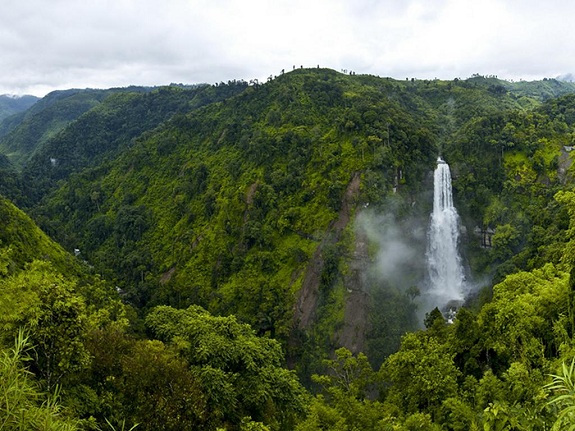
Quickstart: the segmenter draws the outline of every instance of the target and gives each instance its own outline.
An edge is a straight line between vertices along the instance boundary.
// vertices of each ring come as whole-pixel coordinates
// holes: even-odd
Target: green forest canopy
[[[232,81],[212,86],[121,89],[55,93],[21,114],[2,120],[0,147],[5,153],[0,190],[35,220],[2,197],[0,239],[2,379],[5,396],[0,415],[6,429],[102,429],[138,425],[138,429],[227,429],[536,430],[571,426],[573,337],[572,258],[575,200],[570,150],[574,139],[575,105],[572,84],[551,80],[532,83],[512,83],[479,76],[457,81],[404,81],[361,75],[348,76],[326,69],[300,69],[261,84]],[[404,234],[415,225],[425,226],[429,212],[429,176],[439,152],[452,167],[455,200],[467,232],[462,248],[474,280],[484,280],[450,325],[437,309],[427,314],[423,330],[418,319],[418,286],[423,271],[416,259],[401,267],[405,274],[394,278],[374,267],[385,256],[387,236],[374,237],[370,226],[392,225]],[[472,233],[477,229],[489,233],[489,247]],[[412,235],[415,250],[424,243]]]

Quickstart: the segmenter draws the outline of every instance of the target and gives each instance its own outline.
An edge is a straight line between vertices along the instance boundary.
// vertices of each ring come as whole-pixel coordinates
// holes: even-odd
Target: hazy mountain
[[[37,97],[28,95],[20,96],[0,95],[0,121],[10,116],[26,110],[39,100]]]
[[[52,92],[40,100],[29,109],[4,119],[0,124],[0,151],[8,157],[12,163],[18,166],[22,166],[38,145],[53,136],[71,122],[100,102],[110,92],[103,90],[67,90]]]
[[[188,113],[207,104],[213,103],[243,91],[245,85],[211,87],[206,85],[190,87],[175,86],[163,87],[145,92],[135,91],[131,88],[113,91],[98,104],[80,116],[60,132],[44,140],[36,146],[23,170],[22,176],[27,184],[34,184],[30,196],[38,199],[59,181],[68,177],[71,173],[80,171],[88,167],[95,167],[106,160],[113,159],[118,154],[133,144],[134,139],[143,133],[151,131],[164,121],[179,113]]]

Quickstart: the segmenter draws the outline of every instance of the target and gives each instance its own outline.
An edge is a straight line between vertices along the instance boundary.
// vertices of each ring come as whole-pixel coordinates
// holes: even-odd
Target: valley
[[[262,83],[238,81],[216,84],[59,91],[0,118],[0,335],[4,357],[1,369],[38,388],[40,398],[59,390],[58,409],[39,412],[73,429],[106,429],[124,424],[144,430],[215,429],[242,430],[543,430],[573,419],[559,414],[568,402],[548,402],[561,390],[547,385],[573,361],[575,325],[572,292],[575,201],[572,152],[575,136],[575,84],[554,80],[514,83],[477,75],[463,80],[406,80],[342,73],[320,67],[295,69]],[[450,168],[449,197],[455,251],[437,253],[459,261],[454,291],[445,300],[436,294],[452,287],[448,276],[429,277],[429,229],[434,211],[434,170],[444,164]],[[23,340],[20,363],[7,363],[15,339]],[[451,299],[458,303],[455,317],[446,312]]]

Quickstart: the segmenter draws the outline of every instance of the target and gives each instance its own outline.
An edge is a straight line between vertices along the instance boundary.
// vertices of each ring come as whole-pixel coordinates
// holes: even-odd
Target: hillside
[[[15,114],[25,111],[30,108],[33,104],[37,102],[38,98],[34,96],[26,95],[28,96],[16,96],[0,95],[0,121]]]
[[[169,87],[146,91],[114,90],[50,135],[48,126],[24,152],[28,161],[16,172],[10,187],[41,227],[68,250],[75,250],[104,281],[85,281],[102,293],[113,284],[127,307],[106,312],[117,317],[91,328],[83,343],[93,361],[69,370],[69,388],[88,387],[93,400],[68,393],[77,415],[130,420],[148,429],[161,422],[170,430],[182,427],[244,429],[261,421],[272,429],[427,429],[504,429],[543,430],[557,419],[557,411],[546,405],[548,374],[573,356],[571,299],[574,202],[572,156],[575,132],[575,88],[555,80],[517,84],[478,76],[465,80],[399,80],[318,69],[295,69],[263,84],[238,82],[191,88]],[[426,231],[432,204],[432,174],[439,154],[451,165],[455,204],[461,217],[461,249],[466,263],[468,298],[453,324],[447,324],[441,310],[422,309],[426,272]],[[174,400],[166,416],[152,416],[158,399]],[[308,396],[283,363],[296,371],[300,382],[319,396]],[[161,391],[167,378],[175,389],[169,396]],[[286,397],[271,388],[284,387]]]
[[[98,167],[106,160],[115,158],[118,153],[132,145],[133,140],[145,132],[150,132],[160,124],[178,113],[192,111],[209,103],[213,103],[242,91],[246,85],[241,83],[211,87],[206,85],[190,87],[173,86],[150,89],[144,92],[137,88],[116,89],[107,93],[100,103],[79,116],[60,132],[46,139],[35,147],[22,170],[22,177],[25,185],[32,185],[26,194],[32,201],[25,204],[32,205],[53,189],[58,181],[65,179],[71,174],[90,167]]]
[[[326,273],[339,267],[341,241],[348,235],[346,248],[352,246],[353,229],[346,223],[336,228],[333,224],[340,216],[343,195],[356,173],[366,172],[366,184],[380,184],[382,195],[376,197],[367,185],[366,196],[360,196],[358,187],[350,204],[348,221],[361,203],[382,201],[394,186],[396,172],[401,168],[406,174],[402,182],[414,192],[438,153],[434,136],[435,120],[423,108],[411,113],[409,107],[422,103],[418,94],[411,95],[402,84],[367,78],[354,79],[326,70],[297,72],[279,78],[270,84],[248,88],[243,94],[185,116],[178,116],[154,132],[137,140],[132,146],[103,168],[73,178],[42,207],[42,217],[50,221],[50,232],[66,234],[58,237],[68,246],[80,248],[88,260],[99,263],[98,269],[115,278],[139,304],[172,303],[181,307],[196,302],[218,313],[234,313],[258,330],[286,337],[292,324],[292,306],[317,249],[321,260],[315,263],[324,276],[309,278],[313,292],[319,290],[319,282],[333,283],[338,275]],[[83,231],[75,230],[74,225],[90,226]],[[263,299],[254,303],[253,294]],[[333,256],[325,262],[325,254]],[[248,294],[246,288],[257,289]]]
[[[11,203],[4,198],[0,198],[0,218],[2,226],[0,233],[0,244],[5,251],[9,249],[10,261],[10,266],[14,271],[23,269],[25,265],[35,259],[43,259],[48,260],[61,271],[73,274],[77,272],[77,264],[71,256],[60,246],[43,233],[31,219]]]
[[[103,90],[67,90],[65,91],[56,91],[46,96],[29,109],[6,118],[0,124],[0,151],[9,158],[12,163],[18,166],[22,166],[37,147],[82,114],[96,105],[105,97],[108,92]]]
[[[114,158],[72,177],[32,212],[47,230],[70,249],[79,248],[85,258],[121,287],[132,301],[140,306],[167,304],[183,307],[197,303],[217,314],[234,314],[260,332],[288,341],[302,336],[320,352],[342,341],[357,350],[370,349],[372,358],[382,358],[396,348],[403,330],[418,327],[413,299],[403,293],[406,285],[416,287],[424,276],[424,240],[408,233],[412,224],[426,225],[430,207],[428,178],[440,151],[451,161],[457,174],[454,185],[470,233],[477,226],[494,226],[505,219],[486,219],[484,214],[495,196],[499,196],[506,181],[501,155],[525,150],[530,157],[544,138],[550,143],[539,151],[547,161],[538,168],[543,174],[552,169],[552,160],[565,142],[554,131],[538,130],[530,136],[519,136],[503,150],[492,143],[504,138],[485,135],[489,129],[498,134],[508,122],[528,127],[538,121],[547,121],[526,110],[515,95],[477,82],[401,81],[365,76],[348,76],[324,69],[297,70],[265,84],[244,88],[240,94],[185,115],[178,115],[157,129],[131,141]],[[401,236],[411,235],[413,259],[397,263],[409,278],[380,273],[373,265],[374,251],[361,252],[363,234],[357,230],[359,215],[384,227],[394,218]],[[501,251],[501,258],[476,248],[476,240],[468,238],[473,272],[490,273],[511,251]],[[51,141],[54,147],[91,140],[77,138],[100,114],[100,108],[90,112]],[[390,304],[384,320],[372,310],[376,302]],[[117,115],[130,115],[135,105],[117,104]],[[512,220],[522,228],[513,234],[521,237],[533,224]],[[79,155],[104,146],[76,146]],[[44,155],[44,169],[36,178],[51,178]],[[367,319],[354,323],[351,316],[361,311]],[[353,266],[373,271],[351,276]],[[348,258],[355,253],[364,256],[354,263]],[[27,182],[38,189],[38,183],[32,175]],[[345,307],[355,300],[361,310]],[[94,127],[94,136],[106,130]],[[523,240],[514,250],[528,245]],[[528,106],[539,106],[536,99]]]
[[[179,430],[182,426],[208,430],[218,426],[257,426],[261,421],[282,423],[282,429],[289,429],[304,409],[306,394],[295,375],[282,367],[282,349],[276,340],[257,337],[249,326],[231,317],[214,317],[198,306],[179,311],[170,307],[159,307],[148,313],[145,324],[152,340],[133,335],[133,331],[144,323],[132,308],[123,304],[116,289],[93,274],[90,269],[51,240],[22,212],[4,198],[0,198],[0,386],[3,396],[0,406],[1,429],[37,429],[39,422],[44,430],[93,430],[105,425],[122,427],[127,419],[132,423],[145,423],[147,429]],[[188,345],[203,344],[202,355],[178,343],[185,337]],[[167,406],[158,410],[158,399],[165,400]]]

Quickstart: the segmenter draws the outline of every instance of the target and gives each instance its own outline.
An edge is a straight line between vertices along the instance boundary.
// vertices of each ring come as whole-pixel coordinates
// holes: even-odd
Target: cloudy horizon
[[[468,0],[381,0],[163,0],[88,0],[82,3],[71,0],[9,0],[0,18],[0,94],[30,94],[41,96],[56,89],[122,87],[132,85],[155,85],[210,83],[239,79],[265,79],[296,67],[323,67],[396,78],[439,79],[466,78],[476,73],[512,80],[530,80],[573,76],[575,65],[572,44],[575,32],[567,17],[574,16],[575,4],[565,4],[561,1],[536,2],[531,0],[485,0],[481,2]]]

